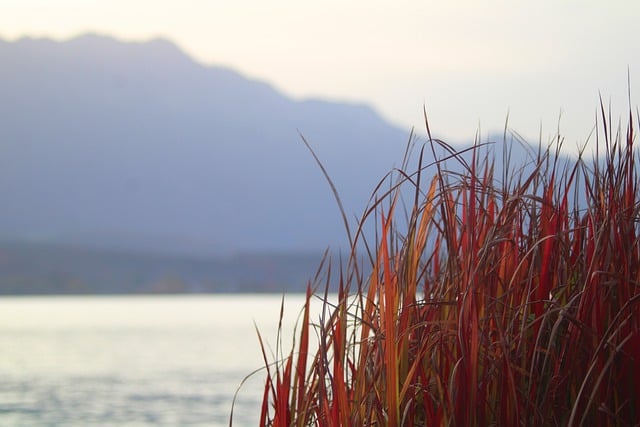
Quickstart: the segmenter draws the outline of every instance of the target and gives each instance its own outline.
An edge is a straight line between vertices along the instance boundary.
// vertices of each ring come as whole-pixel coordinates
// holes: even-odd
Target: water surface
[[[275,347],[281,295],[221,295],[217,296],[152,296],[94,297],[7,297],[0,299],[0,426],[75,426],[110,425],[143,426],[171,425],[192,426],[228,426],[232,397],[243,378],[263,365],[254,322],[271,346]],[[253,426],[257,424],[264,379],[262,372],[250,378],[240,391],[235,407],[234,426]],[[290,332],[304,300],[303,295],[286,295],[284,325]]]

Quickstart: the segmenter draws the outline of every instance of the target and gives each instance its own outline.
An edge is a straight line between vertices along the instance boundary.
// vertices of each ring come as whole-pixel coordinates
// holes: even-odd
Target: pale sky
[[[611,102],[614,117],[625,120],[628,112],[627,69],[631,75],[632,105],[635,110],[640,103],[640,46],[637,26],[640,21],[640,1],[549,0],[531,1],[427,1],[329,0],[312,2],[301,0],[14,0],[0,0],[0,37],[11,40],[24,36],[64,39],[90,31],[127,40],[141,41],[156,37],[169,38],[200,63],[229,66],[250,77],[269,82],[288,95],[298,98],[315,97],[368,103],[389,120],[407,129],[424,129],[423,104],[427,109],[432,131],[454,142],[470,140],[480,127],[481,135],[503,128],[508,111],[510,127],[537,143],[541,128],[544,143],[560,128],[569,149],[585,141],[595,122],[599,91],[606,103]]]

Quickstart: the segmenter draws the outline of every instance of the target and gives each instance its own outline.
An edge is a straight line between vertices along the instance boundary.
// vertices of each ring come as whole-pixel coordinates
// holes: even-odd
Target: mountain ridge
[[[248,249],[320,250],[345,240],[339,216],[329,188],[300,139],[299,131],[310,141],[337,184],[353,215],[360,211],[376,181],[394,164],[388,159],[400,156],[409,133],[389,125],[369,106],[311,99],[292,100],[267,83],[248,79],[231,69],[198,64],[165,39],[127,44],[105,36],[88,35],[60,42],[42,38],[0,43],[0,56],[5,67],[0,72],[0,120],[3,130],[0,145],[7,168],[0,172],[0,196],[11,202],[0,220],[0,237],[39,239],[53,242],[76,241],[92,234],[171,236],[208,242],[215,252]],[[240,232],[233,234],[221,230],[220,223],[235,223]],[[250,211],[260,205],[265,219],[256,218]]]
[[[302,139],[308,141],[337,189],[353,231],[377,184],[401,162],[410,141],[420,147],[421,140],[408,141],[412,132],[395,127],[366,104],[317,99],[292,99],[268,83],[245,76],[231,68],[198,64],[170,41],[122,42],[107,36],[87,35],[64,41],[25,38],[12,42],[0,42],[0,173],[0,294],[71,294],[302,291],[315,273],[327,248],[330,256],[349,253],[347,234],[332,190]],[[504,148],[514,149],[513,167],[523,165],[527,150],[508,138],[504,147],[494,146],[497,154]],[[452,160],[441,166],[455,177],[464,171],[463,163]],[[498,159],[495,171],[498,180],[504,166]],[[434,162],[427,148],[423,164]],[[470,151],[461,156],[469,163]],[[441,156],[452,154],[443,148]]]

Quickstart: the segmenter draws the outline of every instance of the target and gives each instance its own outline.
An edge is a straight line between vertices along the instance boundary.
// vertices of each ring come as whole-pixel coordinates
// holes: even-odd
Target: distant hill
[[[300,138],[299,131],[313,145],[341,193],[349,215],[360,215],[376,182],[401,158],[410,131],[392,126],[368,106],[318,100],[292,100],[268,84],[248,78],[231,69],[197,64],[171,42],[160,39],[142,43],[128,43],[97,35],[85,35],[64,42],[25,38],[12,42],[0,42],[0,238],[100,248],[191,254],[227,254],[237,251],[318,251],[345,244],[344,231],[331,191]]]
[[[299,134],[310,142],[336,186],[353,225],[366,206],[377,183],[393,166],[401,163],[411,130],[394,127],[368,106],[316,99],[294,100],[268,84],[250,79],[229,68],[197,64],[172,43],[162,39],[133,44],[97,35],[85,35],[64,42],[26,38],[0,45],[0,294],[198,292],[302,291],[315,273],[325,249],[348,251],[346,235],[332,192]],[[522,166],[527,149],[514,143],[513,166]],[[497,156],[496,176],[501,177],[502,158]],[[446,167],[460,172],[460,165],[450,161]]]

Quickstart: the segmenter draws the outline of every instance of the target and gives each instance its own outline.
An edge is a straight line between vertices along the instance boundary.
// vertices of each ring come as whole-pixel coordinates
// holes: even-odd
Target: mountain
[[[302,291],[315,273],[325,249],[348,251],[347,240],[340,213],[331,189],[301,137],[311,144],[337,189],[353,227],[367,205],[377,183],[395,166],[400,166],[411,132],[395,127],[366,105],[315,99],[292,100],[267,83],[251,79],[229,68],[197,64],[170,41],[159,39],[141,43],[124,42],[97,35],[85,35],[64,42],[26,38],[14,42],[0,41],[0,294],[65,293],[97,293]],[[514,168],[526,162],[528,147],[509,140]],[[450,161],[443,165],[453,176],[462,171],[460,162]],[[495,176],[500,178],[504,167],[498,143]],[[425,165],[433,161],[427,149]],[[469,151],[462,157],[471,162]]]
[[[169,41],[160,39],[139,43],[125,42],[97,35],[86,35],[65,41],[25,38],[12,42],[0,41],[0,201],[0,239],[132,251],[198,255],[209,254],[225,255],[240,251],[315,251],[346,246],[344,228],[329,186],[300,138],[302,134],[314,148],[340,192],[348,215],[359,216],[376,184],[390,168],[400,162],[410,131],[395,127],[366,105],[313,99],[297,100],[287,97],[269,84],[246,77],[229,68],[198,64]]]

